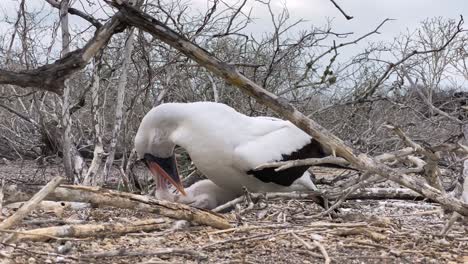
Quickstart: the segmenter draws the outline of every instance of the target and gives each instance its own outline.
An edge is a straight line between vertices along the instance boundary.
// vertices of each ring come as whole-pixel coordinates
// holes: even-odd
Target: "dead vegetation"
[[[467,261],[468,249],[467,231],[461,222],[455,223],[448,235],[438,235],[443,227],[447,218],[438,204],[412,199],[354,199],[345,201],[342,205],[340,214],[335,218],[320,215],[323,210],[306,197],[269,194],[262,197],[254,197],[252,204],[240,201],[232,212],[222,214],[233,226],[226,229],[217,229],[201,224],[177,220],[137,209],[122,209],[115,206],[92,206],[88,203],[41,203],[12,231],[2,230],[2,263],[193,263],[326,263],[328,258],[333,264],[337,262],[356,263],[463,263]],[[321,169],[315,171],[318,179],[333,179],[339,174],[338,170]],[[14,206],[6,205],[2,212],[6,217],[15,213]],[[381,183],[376,187],[384,189],[392,187],[387,183]]]
[[[104,1],[109,15],[101,20],[77,9],[68,1],[46,0],[59,19],[57,24],[40,26],[42,12],[28,9],[26,0],[20,0],[16,20],[11,23],[10,38],[2,38],[0,81],[0,145],[2,192],[1,254],[5,262],[124,263],[136,261],[147,263],[311,263],[334,262],[359,263],[394,262],[459,263],[468,262],[466,221],[468,214],[468,129],[466,115],[468,96],[458,79],[468,80],[466,33],[463,17],[452,19],[435,18],[423,21],[416,34],[401,35],[393,43],[373,44],[350,60],[337,62],[340,50],[381,32],[388,19],[384,19],[362,36],[334,32],[330,25],[308,30],[292,38],[288,31],[302,22],[290,22],[286,9],[276,14],[270,2],[256,1],[268,10],[273,25],[270,33],[260,38],[245,35],[243,31],[252,21],[244,0],[233,5],[214,0],[204,14],[187,14],[188,4],[180,1],[152,4],[135,1]],[[361,173],[327,171],[315,179],[321,188],[317,193],[248,193],[210,212],[149,197],[150,183],[136,165],[132,138],[141,118],[150,108],[164,102],[209,100],[226,103],[249,115],[275,114],[291,121],[325,146],[333,155],[325,158],[262,165],[280,170],[291,166],[320,164],[325,162],[350,165]],[[69,32],[68,15],[76,15],[93,26],[79,33]],[[176,149],[184,176],[198,174],[183,150]],[[323,212],[312,203],[317,194],[329,198],[330,208]],[[59,48],[53,37],[47,45],[40,41],[43,30],[54,36],[58,34],[59,24],[62,34]],[[331,1],[346,18],[352,19],[335,1]],[[59,185],[63,178],[71,185]]]

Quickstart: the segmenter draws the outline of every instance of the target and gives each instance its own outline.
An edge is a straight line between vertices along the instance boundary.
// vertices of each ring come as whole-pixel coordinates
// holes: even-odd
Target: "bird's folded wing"
[[[262,118],[261,123],[266,122],[263,125],[262,133],[252,133],[252,134],[248,141],[242,143],[235,148],[233,157],[234,163],[240,166],[240,169],[247,170],[253,169],[258,166],[265,163],[282,160],[284,156],[289,155],[310,143],[311,137],[288,121],[277,120],[267,120]],[[271,123],[271,131],[267,130],[268,121]]]

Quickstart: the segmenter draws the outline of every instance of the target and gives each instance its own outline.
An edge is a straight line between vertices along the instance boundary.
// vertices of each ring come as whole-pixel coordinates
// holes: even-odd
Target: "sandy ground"
[[[112,208],[87,208],[76,210],[68,208],[60,210],[36,210],[23,221],[16,231],[60,225],[67,221],[80,221],[87,224],[110,223],[121,223],[126,224],[145,219],[161,219],[160,229],[146,233],[133,233],[122,236],[107,234],[101,237],[73,238],[58,241],[53,239],[47,242],[24,242],[0,245],[0,263],[205,263],[325,263],[324,253],[334,263],[468,263],[468,234],[461,222],[457,222],[447,236],[443,237],[437,235],[444,225],[447,218],[438,205],[419,201],[375,200],[355,200],[345,202],[339,216],[333,219],[327,216],[322,217],[316,216],[323,210],[309,200],[286,200],[260,200],[251,209],[245,204],[240,204],[237,209],[223,215],[231,221],[235,228],[222,231],[204,226],[199,226],[137,211]],[[6,165],[0,165],[0,178],[13,179],[19,184],[41,183],[62,172],[56,167],[50,165],[39,168],[34,164],[17,163]],[[13,213],[14,209],[2,208],[3,218]],[[107,257],[95,253],[116,254]]]

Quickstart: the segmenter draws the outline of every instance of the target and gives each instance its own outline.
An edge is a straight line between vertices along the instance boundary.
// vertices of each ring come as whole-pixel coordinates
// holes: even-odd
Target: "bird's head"
[[[146,114],[141,123],[135,138],[134,144],[138,159],[143,161],[155,179],[157,184],[157,188],[166,190],[170,182],[181,194],[186,195],[186,193],[180,179],[177,168],[177,164],[174,153],[175,144],[170,138],[171,133],[174,131],[174,123],[166,116],[168,115],[167,111],[159,111],[155,108]]]

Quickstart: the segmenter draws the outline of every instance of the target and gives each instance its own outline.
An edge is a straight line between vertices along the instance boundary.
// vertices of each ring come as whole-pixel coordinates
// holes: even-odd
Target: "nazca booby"
[[[253,170],[259,165],[270,162],[310,158],[320,158],[326,156],[326,152],[322,145],[290,122],[275,118],[265,117],[249,117],[224,104],[209,102],[198,102],[194,103],[167,103],[158,106],[149,111],[142,120],[135,138],[135,148],[139,159],[142,159],[163,188],[167,188],[169,182],[184,195],[186,194],[178,174],[174,151],[176,145],[185,149],[198,170],[219,187],[237,195],[242,194],[243,186],[253,192],[262,192],[304,190],[315,189],[307,170],[309,166],[299,166],[277,172],[272,168]]]

